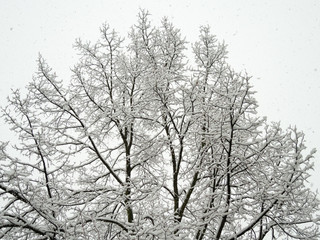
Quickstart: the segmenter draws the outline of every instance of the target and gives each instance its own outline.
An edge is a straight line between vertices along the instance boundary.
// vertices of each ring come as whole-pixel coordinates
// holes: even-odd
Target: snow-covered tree
[[[309,155],[305,155],[304,135],[293,126],[283,131],[277,123],[270,124],[256,114],[257,103],[250,82],[250,77],[245,74],[236,72],[228,65],[226,46],[218,42],[207,26],[201,28],[199,39],[191,48],[194,58],[188,61],[188,44],[177,29],[164,17],[159,27],[152,27],[147,12],[141,11],[138,16],[138,23],[132,27],[127,39],[122,38],[106,24],[101,27],[101,40],[93,44],[77,40],[75,46],[80,55],[79,63],[72,68],[73,76],[69,83],[60,81],[42,57],[38,58],[38,71],[27,88],[27,94],[22,94],[16,89],[8,99],[8,106],[3,109],[3,117],[20,138],[16,144],[1,143],[0,160],[0,239],[198,239],[230,240],[241,239],[319,239],[319,202],[315,194],[306,185],[312,165],[313,150]]]

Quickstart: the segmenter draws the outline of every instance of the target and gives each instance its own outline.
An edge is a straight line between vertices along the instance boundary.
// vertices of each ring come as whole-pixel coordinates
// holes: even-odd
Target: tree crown
[[[15,157],[7,149],[8,143],[1,143],[0,154],[0,197],[4,203],[0,207],[0,239],[198,239],[279,239],[288,237],[294,239],[319,239],[319,203],[316,195],[306,186],[314,151],[304,157],[304,135],[293,126],[283,131],[278,123],[268,124],[265,118],[257,117],[257,103],[247,74],[235,72],[228,64],[226,46],[211,34],[209,27],[201,27],[198,41],[191,45],[195,64],[189,64],[186,40],[166,17],[158,28],[151,25],[148,12],[142,10],[126,41],[105,23],[101,28],[101,39],[94,44],[76,40],[75,47],[80,54],[79,63],[72,68],[72,79],[65,87],[40,55],[38,61],[38,70],[28,88],[28,93],[23,97],[17,89],[8,99],[8,106],[2,109],[3,117],[20,139],[13,148],[19,153]]]

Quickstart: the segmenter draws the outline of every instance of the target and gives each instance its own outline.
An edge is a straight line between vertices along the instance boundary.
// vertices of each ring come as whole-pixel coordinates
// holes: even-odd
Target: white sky
[[[306,132],[307,146],[311,148],[315,147],[319,149],[315,159],[315,170],[312,174],[313,187],[320,189],[320,102],[318,98],[320,91],[320,0],[262,0],[258,1],[236,0],[229,1],[219,0],[162,0],[156,1],[152,0],[140,1],[134,0],[122,1],[100,0],[58,0],[54,1],[40,0],[19,1],[15,0],[0,0],[0,105],[4,106],[11,88],[23,88],[31,79],[37,68],[36,61],[39,51],[62,79],[67,79],[71,74],[69,70],[78,59],[72,46],[76,38],[95,41],[99,36],[99,29],[103,22],[107,22],[125,36],[131,25],[135,23],[139,8],[147,9],[152,14],[151,18],[154,24],[158,24],[163,16],[168,16],[175,26],[179,27],[190,43],[197,40],[200,25],[210,25],[213,33],[228,45],[229,61],[236,70],[245,70],[253,76],[252,83],[257,92],[256,97],[260,106],[258,114],[267,116],[270,121],[281,121],[284,128],[291,124]],[[4,125],[0,126],[1,136],[0,140],[7,139],[9,132]]]

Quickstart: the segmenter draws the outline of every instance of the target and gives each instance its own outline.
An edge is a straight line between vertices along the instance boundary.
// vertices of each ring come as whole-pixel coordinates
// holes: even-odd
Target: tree
[[[69,83],[61,82],[42,57],[38,58],[38,70],[24,95],[16,89],[8,99],[8,106],[2,109],[4,119],[19,136],[19,141],[11,147],[8,143],[1,143],[0,164],[0,194],[2,202],[0,212],[0,239],[216,239],[315,239],[319,238],[319,202],[315,194],[305,185],[312,165],[313,151],[304,157],[304,135],[293,126],[283,131],[278,123],[267,123],[266,119],[258,117],[256,113],[257,103],[247,74],[235,72],[227,63],[226,46],[218,41],[210,32],[209,27],[201,27],[199,41],[193,44],[194,64],[188,64],[187,43],[178,30],[164,17],[160,27],[153,27],[149,21],[149,14],[142,10],[138,16],[138,22],[132,28],[126,41],[106,24],[101,27],[101,39],[94,44],[77,40],[75,46],[81,56],[77,65],[72,69],[73,75]]]

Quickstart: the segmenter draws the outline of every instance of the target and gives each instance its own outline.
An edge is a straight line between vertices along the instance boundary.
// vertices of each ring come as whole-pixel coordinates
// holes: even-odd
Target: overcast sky
[[[10,92],[10,88],[23,88],[28,84],[37,68],[36,61],[39,51],[62,79],[68,80],[70,73],[69,69],[78,59],[72,46],[76,38],[95,41],[99,36],[99,28],[105,21],[125,36],[131,25],[135,23],[139,8],[146,9],[152,14],[151,20],[157,25],[163,16],[167,16],[178,27],[189,42],[197,40],[200,25],[210,25],[213,33],[228,45],[229,57],[229,62],[235,69],[248,72],[252,76],[252,84],[257,92],[256,97],[259,104],[259,114],[268,117],[268,121],[281,121],[284,128],[291,124],[306,132],[307,147],[320,149],[320,102],[319,98],[320,88],[320,0],[282,0],[252,1],[182,0],[141,1],[79,0],[62,0],[58,1],[36,0],[23,1],[11,0],[0,0],[0,105],[6,105],[6,97]],[[313,187],[320,189],[320,151],[315,158],[315,170],[312,174]],[[0,140],[7,139],[9,132],[2,124],[0,128],[2,134]]]

